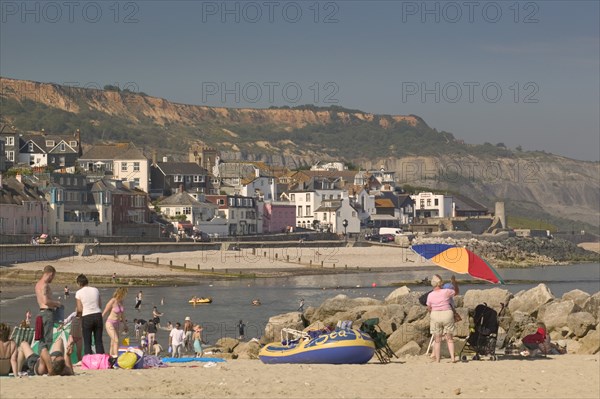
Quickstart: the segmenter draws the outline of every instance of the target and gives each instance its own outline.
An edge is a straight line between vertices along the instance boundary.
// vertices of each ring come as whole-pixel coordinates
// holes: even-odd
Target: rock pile
[[[535,332],[537,320],[544,322],[553,341],[563,341],[567,346],[569,353],[586,354],[594,354],[600,351],[600,291],[592,295],[579,290],[570,291],[557,299],[543,283],[531,289],[513,294],[506,290],[498,288],[467,291],[465,295],[455,297],[455,303],[462,320],[456,324],[455,336],[464,340],[470,333],[469,316],[478,304],[484,303],[498,311],[504,303],[504,311],[499,315],[498,348],[502,348],[510,342],[519,342],[525,335]],[[383,301],[370,298],[350,298],[345,295],[341,295],[325,300],[318,308],[310,307],[304,313],[294,312],[271,317],[260,340],[263,344],[279,340],[281,328],[290,328],[301,330],[313,323],[322,323],[328,326],[334,325],[341,320],[351,320],[355,328],[359,327],[363,321],[373,318],[379,318],[379,326],[388,336],[388,344],[398,356],[424,354],[430,341],[429,324],[429,314],[425,306],[421,305],[418,300],[421,293],[413,292],[407,287],[400,287],[394,291]]]

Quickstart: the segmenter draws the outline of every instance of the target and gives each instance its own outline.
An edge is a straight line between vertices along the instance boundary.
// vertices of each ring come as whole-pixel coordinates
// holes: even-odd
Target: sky
[[[600,1],[589,1],[172,1],[0,1],[0,76],[84,87],[102,87],[109,84],[182,103],[215,106],[260,108],[309,104],[324,106],[336,105],[378,114],[418,114],[433,128],[450,132],[469,144],[504,143],[510,148],[520,146],[525,150],[542,150],[578,159],[596,161],[600,159]]]

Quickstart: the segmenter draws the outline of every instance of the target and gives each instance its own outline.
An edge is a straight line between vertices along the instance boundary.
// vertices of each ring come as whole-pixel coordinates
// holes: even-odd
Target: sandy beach
[[[177,397],[200,398],[392,398],[412,397],[433,398],[456,397],[479,398],[597,398],[600,394],[600,355],[564,355],[532,359],[512,359],[500,357],[498,361],[474,361],[452,364],[446,359],[439,364],[431,363],[426,356],[403,358],[386,365],[375,363],[363,365],[266,365],[257,360],[233,360],[209,368],[203,367],[204,363],[187,363],[192,366],[171,366],[167,368],[140,370],[103,370],[91,371],[76,369],[75,377],[41,377],[3,378],[0,382],[0,396],[7,399],[18,398],[154,398]]]
[[[374,362],[364,365],[265,365],[257,360],[230,360],[212,367],[203,367],[205,363],[191,363],[159,369],[86,371],[76,367],[74,377],[32,377],[0,379],[0,398],[154,398],[177,397],[204,398],[389,398],[412,397],[435,398],[447,397],[490,398],[596,398],[600,396],[600,355],[568,355],[530,359],[500,356],[498,361],[475,361],[453,364],[446,358],[441,364],[432,363],[427,356],[409,356],[385,365]],[[130,263],[125,256],[117,261],[107,255],[90,258],[73,257],[57,260],[22,263],[2,269],[2,296],[15,287],[6,280],[7,273],[21,271],[31,277],[46,264],[53,264],[58,272],[57,276],[84,273],[91,276],[105,276],[109,282],[113,272],[121,278],[135,277],[140,278],[164,277],[183,278],[197,272],[168,267],[170,260],[175,265],[201,265],[201,269],[294,272],[317,269],[323,260],[325,272],[333,272],[333,263],[339,268],[367,270],[372,265],[374,270],[432,266],[418,259],[411,251],[388,247],[366,247],[368,248],[302,249],[300,262],[287,262],[287,255],[297,248],[272,250],[266,255],[242,251],[184,252],[165,254],[148,254],[142,267],[140,255],[135,255]],[[152,263],[158,256],[161,264]]]

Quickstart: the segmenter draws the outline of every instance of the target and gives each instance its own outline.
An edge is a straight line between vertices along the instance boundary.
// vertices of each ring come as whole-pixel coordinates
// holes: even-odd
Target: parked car
[[[194,231],[192,235],[192,239],[194,240],[194,242],[200,241],[198,242],[209,242],[212,240],[211,239],[207,233],[199,231]]]
[[[375,234],[368,236],[366,239],[370,241],[375,241],[383,243],[394,242],[395,238],[396,237],[392,234]]]

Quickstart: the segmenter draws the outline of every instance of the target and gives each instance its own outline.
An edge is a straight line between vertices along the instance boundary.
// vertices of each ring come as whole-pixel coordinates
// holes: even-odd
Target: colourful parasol
[[[475,278],[485,280],[494,283],[499,283],[504,284],[504,282],[498,273],[490,264],[474,253],[465,248],[444,244],[424,244],[411,246],[412,250],[421,256],[433,262],[437,265],[459,274],[468,274]]]

